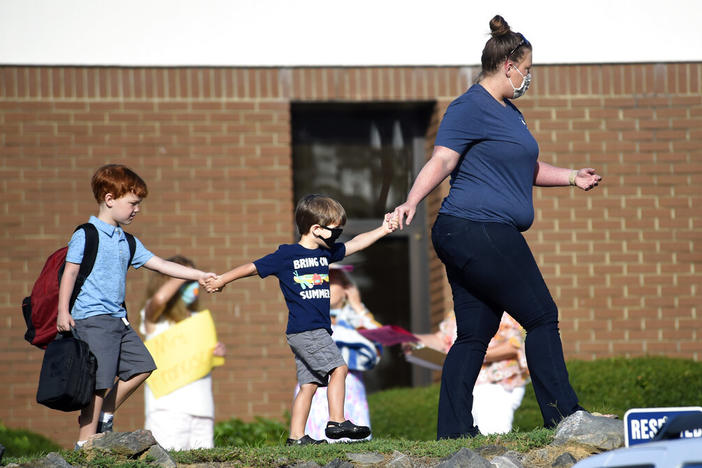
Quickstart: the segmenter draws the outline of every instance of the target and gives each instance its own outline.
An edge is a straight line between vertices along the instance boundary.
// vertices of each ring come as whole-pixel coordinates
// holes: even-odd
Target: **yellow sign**
[[[213,367],[224,364],[224,358],[212,355],[217,342],[214,323],[209,310],[204,310],[172,326],[166,331],[144,342],[155,361],[157,368],[148,379],[147,383],[157,399],[187,384],[203,377],[209,373]]]

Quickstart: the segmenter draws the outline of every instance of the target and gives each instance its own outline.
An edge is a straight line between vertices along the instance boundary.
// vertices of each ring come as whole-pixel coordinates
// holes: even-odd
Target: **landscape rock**
[[[354,465],[349,462],[345,460],[342,460],[337,458],[333,460],[324,467],[325,468],[354,468]]]
[[[450,457],[441,462],[436,468],[453,468],[457,467],[462,468],[492,468],[493,466],[488,460],[482,457],[475,452],[469,449],[464,447]]]
[[[361,466],[368,465],[378,464],[386,460],[384,455],[373,452],[368,452],[364,453],[348,453],[347,456],[351,461]]]
[[[524,466],[519,460],[510,457],[506,455],[500,455],[491,459],[490,462],[497,468],[524,468]]]
[[[176,468],[177,464],[166,450],[158,444],[154,444],[145,452],[139,458],[142,460],[152,459],[151,464],[159,467],[166,468]]]
[[[410,457],[403,453],[395,450],[392,454],[389,462],[384,466],[391,468],[412,468],[414,465]]]
[[[306,462],[301,462],[290,466],[293,468],[320,468],[320,465],[313,461],[304,461]]]
[[[557,445],[577,443],[601,451],[613,450],[624,446],[624,426],[622,421],[617,419],[601,416],[595,416],[586,411],[577,411],[577,412],[560,422],[556,429],[553,444]]]
[[[42,458],[18,465],[17,466],[24,468],[71,468],[74,466],[66,462],[57,452],[52,452]]]
[[[557,457],[551,467],[560,468],[569,468],[574,465],[577,461],[573,455],[567,452],[566,452]]]
[[[87,452],[89,459],[93,451],[106,452],[130,458],[134,458],[140,455],[157,443],[150,431],[141,429],[131,432],[111,432],[99,434],[90,438],[81,449]]]

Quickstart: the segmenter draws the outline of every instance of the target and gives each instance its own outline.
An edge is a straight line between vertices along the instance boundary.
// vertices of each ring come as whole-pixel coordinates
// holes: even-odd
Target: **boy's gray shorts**
[[[100,315],[74,321],[80,339],[88,343],[90,349],[97,359],[98,365],[96,379],[96,390],[108,389],[113,386],[116,376],[125,381],[138,374],[152,371],[156,369],[155,363],[149,352],[136,332],[120,318],[113,317],[109,315]]]
[[[329,334],[326,329],[317,329],[298,333],[286,335],[288,343],[295,356],[298,383],[302,385],[308,383],[314,383],[323,387],[328,385],[329,374],[333,369],[346,365],[339,349]]]

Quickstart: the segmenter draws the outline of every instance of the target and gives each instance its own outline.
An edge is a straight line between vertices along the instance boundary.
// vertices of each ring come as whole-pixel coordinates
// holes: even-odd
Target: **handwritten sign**
[[[213,367],[224,364],[224,358],[212,355],[217,341],[214,323],[209,310],[204,310],[172,326],[166,331],[144,342],[156,363],[157,368],[146,381],[156,398],[163,396],[187,384],[203,377],[209,373]]]
[[[669,418],[682,414],[702,412],[702,407],[671,407],[669,408],[637,408],[631,409],[626,412],[624,417],[625,433],[625,446],[629,446],[649,442],[654,438],[656,434]],[[685,438],[702,437],[702,430],[695,430],[693,431],[683,431],[680,435],[681,438]]]

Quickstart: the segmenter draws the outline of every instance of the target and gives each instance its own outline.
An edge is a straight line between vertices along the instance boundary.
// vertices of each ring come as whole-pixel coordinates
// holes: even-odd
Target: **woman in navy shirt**
[[[503,18],[497,14],[489,23],[492,33],[482,52],[482,70],[477,83],[450,104],[440,125],[432,157],[419,173],[405,203],[394,209],[401,228],[405,219],[410,223],[420,202],[449,175],[451,186],[448,196],[444,199],[432,231],[432,240],[437,254],[445,266],[452,290],[457,324],[457,338],[445,361],[440,394],[437,439],[478,435],[471,416],[473,388],[482,364],[488,343],[497,330],[504,310],[517,319],[526,331],[526,354],[535,392],[546,427],[553,427],[563,418],[581,409],[576,395],[569,382],[558,327],[558,311],[528,245],[521,233],[530,227],[534,218],[532,186],[576,186],[587,191],[597,186],[601,178],[592,168],[574,170],[552,166],[538,160],[538,145],[529,130],[521,112],[510,102],[525,93],[531,81],[532,46],[522,34],[513,32]]]

